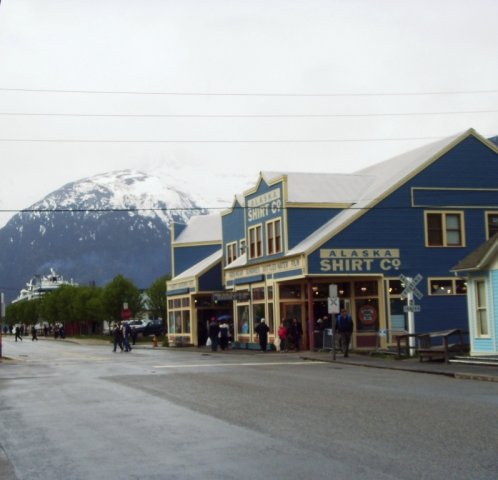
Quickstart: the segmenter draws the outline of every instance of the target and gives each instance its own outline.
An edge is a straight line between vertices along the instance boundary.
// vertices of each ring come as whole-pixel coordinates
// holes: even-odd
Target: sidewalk
[[[491,366],[445,363],[441,361],[428,361],[420,362],[418,358],[409,358],[397,360],[393,357],[381,357],[373,355],[352,353],[345,359],[341,353],[336,353],[336,361],[332,360],[332,352],[302,352],[300,356],[304,359],[315,361],[324,361],[333,363],[384,369],[407,371],[417,373],[443,375],[459,379],[481,380],[483,381],[498,382],[498,366]]]

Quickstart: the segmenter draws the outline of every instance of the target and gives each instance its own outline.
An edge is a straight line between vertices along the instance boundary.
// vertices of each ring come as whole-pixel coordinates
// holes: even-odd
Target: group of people
[[[278,350],[281,352],[288,352],[291,348],[296,351],[300,351],[301,339],[303,335],[303,331],[301,323],[295,318],[294,319],[281,322],[277,332],[279,341],[279,346]]]
[[[208,333],[208,345],[210,343],[211,351],[216,352],[219,346],[222,351],[224,351],[228,348],[231,336],[230,332],[230,328],[227,322],[223,320],[219,322],[216,317],[212,317],[209,324]]]
[[[38,331],[35,325],[31,326],[30,330],[28,330],[28,327],[23,325],[17,325],[14,327],[11,325],[3,327],[4,334],[8,332],[15,335],[15,341],[23,341],[23,336],[28,334],[28,331],[31,333],[32,341],[38,341]],[[43,326],[43,332],[44,336],[47,336],[53,332],[54,338],[56,339],[60,337],[61,339],[65,339],[65,331],[63,325],[57,325],[53,326],[51,325],[49,326]]]
[[[113,324],[112,330],[113,342],[113,352],[116,352],[118,346],[122,352],[132,352],[132,347],[129,340],[131,340],[133,345],[135,345],[136,338],[136,334],[128,323],[124,322],[123,324],[118,324],[120,323]]]

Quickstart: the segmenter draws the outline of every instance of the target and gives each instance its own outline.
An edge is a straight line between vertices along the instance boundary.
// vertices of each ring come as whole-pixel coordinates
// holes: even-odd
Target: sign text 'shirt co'
[[[323,272],[368,272],[382,270],[382,271],[399,270],[401,264],[400,253],[399,249],[383,248],[379,249],[320,249],[320,270]]]
[[[280,189],[274,189],[248,200],[247,204],[248,208],[247,215],[248,221],[251,222],[267,217],[271,214],[275,214],[281,211],[282,205]]]

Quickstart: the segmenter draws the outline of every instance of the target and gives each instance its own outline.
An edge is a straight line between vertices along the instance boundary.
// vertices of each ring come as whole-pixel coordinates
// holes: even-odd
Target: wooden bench
[[[408,358],[410,355],[410,350],[409,339],[413,337],[417,337],[417,334],[413,333],[414,334],[404,333],[397,333],[395,335],[397,346],[397,359]]]
[[[431,360],[434,359],[444,359],[445,363],[449,362],[450,357],[459,354],[463,354],[468,350],[468,346],[464,342],[464,334],[467,333],[460,329],[452,329],[448,330],[431,332],[416,335],[417,345],[416,352],[418,355],[421,362],[425,359]],[[449,343],[451,339],[454,343]],[[453,340],[453,336],[457,338]]]

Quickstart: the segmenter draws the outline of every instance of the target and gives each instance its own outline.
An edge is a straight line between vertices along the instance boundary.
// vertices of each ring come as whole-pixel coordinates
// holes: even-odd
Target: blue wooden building
[[[415,314],[415,332],[467,326],[467,279],[452,275],[450,269],[491,235],[498,223],[498,150],[496,145],[472,130],[427,145],[351,174],[278,172],[262,172],[253,188],[235,197],[232,207],[221,215],[219,237],[211,245],[203,240],[184,242],[191,226],[184,226],[180,235],[173,238],[174,277],[168,287],[168,305],[181,303],[188,287],[190,330],[181,331],[189,343],[200,344],[203,339],[200,331],[206,318],[195,308],[197,296],[212,297],[210,314],[219,315],[230,311],[235,340],[242,344],[255,343],[254,329],[262,318],[266,318],[272,336],[281,321],[296,318],[303,326],[305,348],[317,348],[322,340],[320,329],[330,321],[327,306],[330,285],[335,285],[340,304],[352,314],[355,324],[353,339],[354,349],[369,349],[393,343],[396,333],[407,330],[406,302],[402,296],[404,287],[399,276],[424,278],[417,286],[423,297],[417,301],[421,311]],[[191,284],[183,284],[187,269]]]
[[[467,281],[468,309],[468,319],[470,343],[470,353],[474,356],[498,355],[498,218],[495,223],[495,234],[486,242],[456,265],[452,270],[458,275],[465,276]]]

